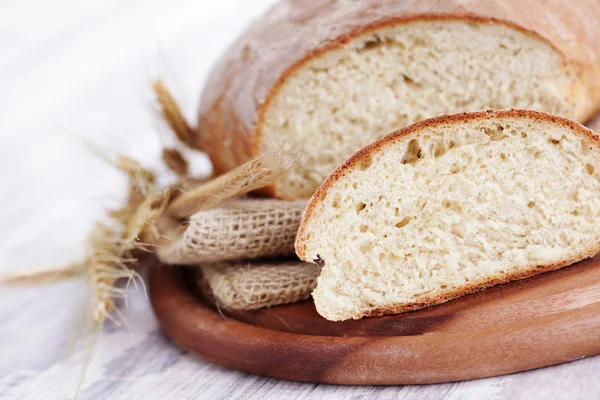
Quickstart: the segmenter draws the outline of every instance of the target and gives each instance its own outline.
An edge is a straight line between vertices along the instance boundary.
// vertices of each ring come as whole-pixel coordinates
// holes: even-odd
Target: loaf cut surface
[[[359,151],[333,173],[310,199],[296,242],[296,251],[301,260],[325,263],[313,295],[318,312],[329,320],[342,320],[402,312],[436,304],[490,286],[560,268],[596,254],[600,249],[600,143],[598,134],[574,122],[547,114],[520,110],[469,113],[440,117],[420,122],[392,134]]]
[[[268,193],[286,199],[308,198],[335,167],[361,148],[392,131],[421,120],[445,114],[486,109],[526,108],[553,113],[584,122],[600,107],[600,3],[596,0],[392,0],[290,0],[281,2],[249,28],[214,68],[202,98],[197,138],[198,146],[208,152],[218,174],[231,169],[275,144],[290,154],[303,148],[303,157],[288,174],[282,175]]]

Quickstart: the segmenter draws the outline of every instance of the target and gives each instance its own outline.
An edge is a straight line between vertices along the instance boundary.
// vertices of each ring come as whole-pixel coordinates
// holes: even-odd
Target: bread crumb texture
[[[279,179],[276,185],[277,194],[287,198],[308,198],[338,164],[359,149],[390,132],[415,122],[443,114],[486,109],[524,108],[549,112],[569,117],[581,114],[575,99],[585,97],[577,67],[564,63],[559,54],[541,39],[501,24],[458,21],[439,21],[431,20],[397,24],[358,36],[338,49],[331,50],[312,58],[292,73],[276,93],[268,106],[261,129],[261,147],[267,147],[284,139],[283,149],[291,153],[302,147],[304,156],[289,173]]]
[[[473,113],[462,116],[437,118],[386,138],[355,155],[346,165],[339,168],[312,200],[296,243],[297,253],[306,261],[324,260],[325,265],[313,295],[318,312],[329,320],[339,320],[404,311],[438,303],[481,288],[564,266],[596,254],[600,240],[600,156],[597,135],[581,126],[544,114],[513,110],[499,113]]]

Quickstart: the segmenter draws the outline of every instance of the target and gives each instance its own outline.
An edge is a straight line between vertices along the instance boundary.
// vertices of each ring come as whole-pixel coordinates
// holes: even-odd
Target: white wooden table
[[[250,19],[264,11],[271,0],[58,0],[6,0],[0,3],[0,209],[0,271],[66,262],[81,253],[87,232],[106,207],[115,206],[124,195],[125,183],[119,174],[87,152],[78,138],[87,138],[109,150],[118,150],[146,162],[150,167],[157,163],[160,145],[168,136],[153,116],[148,82],[161,75],[178,98],[188,118],[193,122],[199,94],[210,65]],[[128,326],[109,324],[96,344],[79,399],[317,399],[328,398],[353,399],[600,399],[600,358],[586,359],[555,367],[493,379],[429,386],[383,387],[339,387],[278,381],[235,372],[200,360],[175,347],[161,335],[144,295],[134,293],[127,307],[122,307]],[[87,296],[84,282],[72,281],[34,289],[0,288],[0,399],[72,399],[85,353],[82,341],[73,346],[71,337],[81,331],[82,314]],[[196,170],[207,170],[207,160],[197,155]]]

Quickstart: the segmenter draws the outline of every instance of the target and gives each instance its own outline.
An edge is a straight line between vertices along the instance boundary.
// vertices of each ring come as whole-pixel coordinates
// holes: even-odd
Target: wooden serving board
[[[281,379],[318,383],[363,385],[442,383],[501,375],[558,364],[588,356],[600,354],[600,256],[564,269],[496,287],[434,307],[400,315],[341,322],[330,322],[317,315],[312,301],[250,312],[220,313],[199,295],[192,272],[188,269],[150,268],[150,301],[164,332],[182,347],[212,362],[243,371]]]

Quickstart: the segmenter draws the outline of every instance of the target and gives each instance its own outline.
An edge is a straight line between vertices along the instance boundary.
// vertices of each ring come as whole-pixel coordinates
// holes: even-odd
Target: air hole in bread
[[[592,164],[587,164],[586,167],[586,169],[589,175],[593,175],[595,170],[594,166],[590,165]]]
[[[550,140],[549,138],[549,142],[552,144],[556,145],[560,144],[560,140],[558,139],[551,138]]]
[[[531,201],[530,201],[527,206],[529,207],[527,208],[531,208],[535,207],[535,202]]]
[[[461,213],[463,212],[463,208],[462,207],[458,202],[449,200],[445,200],[444,202],[443,200],[443,205],[446,209],[450,209],[455,212],[460,214]]]
[[[398,222],[395,226],[397,228],[402,228],[406,226],[410,223],[411,219],[411,217],[405,217],[402,221]]]
[[[365,209],[366,208],[366,204],[363,202],[359,202],[356,207],[357,213],[359,213]]]
[[[340,194],[336,194],[332,201],[332,207],[336,208],[336,209],[340,207],[341,197],[341,195]]]
[[[444,141],[439,141],[436,146],[435,148],[434,155],[435,157],[439,157],[445,154],[446,152],[446,148],[443,142]]]
[[[504,133],[504,127],[503,127],[499,125],[497,127],[491,128],[485,127],[481,128],[482,132],[486,134],[492,141],[499,141],[504,139],[508,136]]]
[[[363,224],[361,225],[360,225],[359,229],[361,233],[363,233],[367,231],[368,229],[369,228],[365,225]]]
[[[382,40],[382,38],[376,36],[371,39],[365,42],[363,48],[362,48],[358,50],[359,53],[367,51],[376,49],[382,47],[385,43],[386,45],[386,41]]]
[[[590,144],[584,139],[583,140],[582,138],[581,143],[582,154],[586,156],[589,154],[592,149],[592,147],[588,145]]]
[[[418,160],[422,158],[423,154],[422,148],[417,140],[413,139],[408,143],[407,150],[402,159],[402,164],[410,164],[414,165]]]
[[[417,88],[421,86],[420,84],[416,82],[412,79],[406,75],[403,74],[402,76],[403,80],[404,83],[413,87],[413,88]]]
[[[359,168],[361,171],[365,171],[372,165],[372,161],[373,161],[371,157],[368,157],[365,159],[360,163]]]

